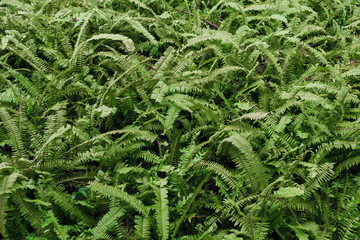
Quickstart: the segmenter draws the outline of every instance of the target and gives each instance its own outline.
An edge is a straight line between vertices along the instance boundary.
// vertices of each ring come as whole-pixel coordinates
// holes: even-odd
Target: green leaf
[[[4,237],[5,235],[5,231],[6,217],[7,203],[9,196],[9,195],[13,190],[12,188],[17,179],[20,175],[19,173],[15,172],[9,175],[0,175],[0,232]]]
[[[148,211],[147,209],[140,200],[133,196],[117,188],[111,186],[96,182],[90,182],[89,186],[91,190],[95,191],[104,196],[110,198],[110,197],[114,197],[118,198],[123,201],[124,201],[134,208],[136,210],[146,216],[148,215]]]
[[[103,239],[104,234],[108,229],[114,225],[115,225],[117,218],[118,218],[124,215],[125,211],[125,210],[119,207],[113,207],[103,216],[97,224],[91,231],[93,235],[93,239]]]
[[[274,192],[274,196],[278,197],[289,198],[302,195],[304,194],[304,190],[303,190],[299,188],[289,187],[286,187],[282,188],[278,188],[280,189]]]
[[[243,110],[248,110],[252,109],[251,105],[250,104],[246,102],[241,102],[241,101],[237,103],[234,105]]]
[[[104,118],[107,117],[112,114],[116,112],[116,108],[110,108],[104,105],[101,106],[93,110],[96,113],[100,113],[100,118]]]
[[[140,215],[136,215],[135,218],[135,232],[136,236],[142,240],[146,240],[150,239],[150,222],[149,218]]]
[[[168,192],[167,188],[164,186],[168,183],[165,179],[161,179],[153,186],[155,193],[156,198],[155,209],[156,213],[154,214],[156,215],[157,227],[158,234],[160,239],[165,240],[167,240],[169,236],[169,208],[168,195],[167,197]]]
[[[154,99],[156,103],[157,102],[161,103],[165,94],[168,90],[169,89],[167,85],[162,81],[159,81],[156,85],[151,95],[151,99]]]
[[[54,226],[54,230],[56,233],[59,239],[64,240],[70,239],[69,238],[69,236],[68,236],[66,227],[60,224],[59,224],[58,220],[55,215],[53,211],[51,210],[49,210],[48,213],[48,218],[49,216]]]
[[[169,108],[169,109],[165,118],[164,123],[164,133],[168,131],[169,130],[171,130],[176,119],[178,117],[181,110],[181,109],[173,105]]]
[[[299,240],[309,240],[309,235],[302,230],[301,228],[288,224],[287,226],[288,226],[295,232],[296,238],[297,236]]]

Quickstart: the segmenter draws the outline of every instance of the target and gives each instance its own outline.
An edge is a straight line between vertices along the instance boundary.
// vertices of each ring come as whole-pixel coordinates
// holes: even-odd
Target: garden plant
[[[83,239],[240,240],[341,240],[360,239],[360,2],[356,0],[0,0],[0,239],[51,239]]]

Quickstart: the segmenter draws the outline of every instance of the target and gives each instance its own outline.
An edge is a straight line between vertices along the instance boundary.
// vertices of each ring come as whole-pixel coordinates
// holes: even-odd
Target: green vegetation
[[[332,240],[359,239],[360,233],[360,98],[360,5],[358,0],[168,0],[0,0],[0,235],[5,239],[183,239],[240,239],[265,240],[269,239]]]

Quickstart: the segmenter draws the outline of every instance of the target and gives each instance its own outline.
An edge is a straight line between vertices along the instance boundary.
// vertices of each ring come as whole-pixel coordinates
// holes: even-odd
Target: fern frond
[[[124,21],[128,22],[130,25],[132,27],[137,31],[143,34],[152,44],[156,45],[158,44],[157,41],[153,35],[138,21],[133,18],[127,17],[123,19],[125,20]]]
[[[215,121],[219,120],[219,116],[216,116],[218,112],[217,110],[217,106],[214,105],[202,100],[197,99],[187,95],[181,94],[175,94],[170,96],[166,97],[166,99],[176,105],[180,108],[191,113],[194,110],[192,109],[196,109],[200,110],[197,115],[194,116],[200,119],[198,120],[204,124],[208,121]],[[201,115],[199,114],[202,113]]]
[[[237,49],[240,50],[237,43],[234,40],[234,36],[227,32],[218,31],[212,32],[214,31],[204,31],[202,35],[196,37],[191,39],[183,46],[181,50],[183,51],[184,50],[199,43],[205,42],[209,42],[211,40],[218,40],[230,43]]]
[[[16,193],[12,194],[11,197],[12,200],[16,205],[20,215],[25,218],[26,221],[29,222],[32,227],[36,230],[37,234],[41,233],[40,232],[40,229],[43,222],[42,217],[41,219],[42,214],[34,205],[26,201],[25,200],[26,196],[22,192],[21,190],[17,190]]]
[[[171,106],[168,111],[163,123],[164,127],[164,133],[172,129],[175,121],[179,115],[180,111],[180,109],[174,106]]]
[[[217,174],[217,175],[221,177],[222,180],[226,182],[226,183],[231,189],[235,189],[238,185],[234,178],[233,177],[231,172],[220,164],[215,162],[207,161],[203,161],[205,162],[201,162],[197,163],[198,165],[203,166]]]
[[[108,212],[99,220],[97,224],[91,231],[93,235],[93,239],[102,239],[104,233],[113,225],[115,225],[116,221],[119,217],[123,216],[125,212],[125,210],[120,208],[121,207],[111,207]]]
[[[156,198],[155,205],[154,207],[156,212],[155,215],[156,215],[157,227],[158,231],[159,239],[166,240],[168,239],[169,235],[169,208],[168,195],[167,197],[168,192],[167,188],[164,186],[167,184],[167,180],[161,179],[155,184],[159,186],[157,186],[153,185]]]
[[[211,175],[209,172],[203,179],[192,194],[189,196],[187,198],[183,206],[184,206],[181,217],[179,219],[176,223],[173,233],[172,232],[171,238],[174,238],[176,235],[181,225],[185,219],[188,212],[196,197],[199,193],[204,184],[208,181]]]
[[[95,191],[108,198],[113,197],[117,198],[127,203],[140,213],[144,215],[144,216],[148,216],[148,210],[139,199],[117,188],[111,186],[96,182],[90,182],[90,188],[94,191]]]
[[[29,4],[21,2],[22,1],[12,0],[5,0],[0,3],[0,7],[2,5],[9,5],[21,10],[28,11],[32,10],[33,8],[33,6]]]
[[[162,81],[159,81],[156,85],[151,95],[151,99],[154,99],[156,103],[157,102],[161,103],[164,97],[164,95],[168,90],[169,89],[167,84]]]
[[[360,214],[358,214],[353,217],[349,219],[346,219],[342,221],[341,226],[339,230],[340,234],[340,238],[339,239],[343,240],[347,240],[356,239],[356,237],[358,237],[359,230],[358,229],[359,225],[359,221],[358,220],[360,216]]]
[[[10,193],[14,191],[13,186],[20,174],[16,172],[13,173],[9,175],[0,175],[0,226],[0,232],[4,238],[5,235],[5,230],[6,218],[7,202],[10,196]],[[2,170],[0,170],[1,171],[5,168],[4,164],[1,164]]]
[[[267,180],[265,172],[259,157],[253,150],[250,144],[247,139],[243,136],[236,133],[231,136],[223,140],[222,141],[219,147],[219,151],[224,148],[224,144],[227,143],[231,144],[234,147],[231,153],[236,164],[238,168],[240,168],[244,170],[252,185],[253,189],[260,189],[266,186],[266,182]]]
[[[136,136],[141,136],[141,139],[151,142],[155,141],[156,137],[157,136],[153,134],[146,131],[139,130],[138,128],[131,128],[129,129],[117,130],[111,131],[101,134],[98,135],[86,141],[85,141],[78,145],[72,148],[70,151],[73,151],[78,148],[96,141],[99,140],[106,140],[105,138],[109,136],[109,135],[118,134],[133,134]]]
[[[92,37],[85,41],[84,41],[75,48],[71,60],[70,58],[70,62],[74,62],[77,56],[82,49],[91,41],[104,39],[105,40],[109,40],[122,41],[129,51],[134,51],[135,49],[134,43],[133,43],[131,39],[123,35],[117,34],[100,34],[98,35],[92,36]]]
[[[305,191],[299,188],[290,187],[286,187],[284,188],[278,188],[280,189],[274,192],[274,196],[278,197],[287,198],[291,198],[297,196],[303,195]]]
[[[134,220],[136,225],[135,226],[136,231],[135,232],[136,236],[142,240],[146,240],[150,239],[150,222],[149,218],[140,215],[136,215]]]
[[[23,147],[23,142],[21,139],[21,129],[19,129],[18,125],[16,125],[14,121],[11,117],[9,113],[7,112],[6,108],[0,107],[0,117],[2,120],[8,133],[8,135],[10,139],[10,144],[13,148],[13,150],[15,153],[16,157],[21,158],[25,156],[24,145]]]
[[[69,237],[68,233],[67,235],[67,231],[66,227],[65,227],[59,223],[57,218],[52,210],[49,210],[47,215],[49,216],[54,226],[54,230],[59,238],[59,239],[63,240],[67,240]]]
[[[356,156],[347,159],[343,161],[336,166],[334,170],[337,173],[339,173],[346,169],[347,170],[359,164],[360,162],[360,156]]]
[[[89,225],[93,224],[93,219],[88,216],[84,211],[77,206],[76,206],[74,202],[71,201],[71,197],[63,192],[63,187],[58,187],[48,186],[46,190],[46,195],[53,200],[53,202],[66,212],[72,219],[75,214],[76,218],[80,219]]]
[[[332,169],[335,164],[336,163],[326,163],[319,166],[312,168],[309,176],[306,181],[304,185],[304,194],[305,198],[310,196],[312,192],[321,187],[322,184],[328,181],[333,177],[334,173]]]
[[[135,4],[136,5],[149,11],[155,16],[157,16],[157,14],[150,8],[148,6],[142,2],[138,0],[126,0],[128,1]]]
[[[170,65],[174,63],[172,61],[174,57],[175,50],[173,47],[169,47],[164,53],[162,57],[155,63],[154,67],[154,71],[156,72],[163,71],[168,68],[169,68]]]
[[[39,149],[35,156],[34,160],[38,159],[42,155],[44,151],[48,146],[51,143],[56,139],[60,137],[63,137],[65,133],[69,132],[71,128],[68,124],[68,126],[59,128],[58,131],[51,135],[43,145],[41,149]]]
[[[14,36],[7,35],[6,37],[16,45],[14,46],[8,45],[8,48],[17,55],[21,58],[22,58],[40,72],[42,75],[46,77],[46,74],[49,70],[49,68],[45,62],[41,59],[33,54],[33,52],[27,47],[23,44],[18,41]]]
[[[217,80],[219,75],[226,74],[233,71],[237,71],[241,70],[245,72],[247,72],[247,70],[241,67],[233,66],[229,66],[222,68],[218,69],[210,74],[210,75],[204,78],[197,80],[194,81],[194,83],[199,84],[206,84],[212,81]]]

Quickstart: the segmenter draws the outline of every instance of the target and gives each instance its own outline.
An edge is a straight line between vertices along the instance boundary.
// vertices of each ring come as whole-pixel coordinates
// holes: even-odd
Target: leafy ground
[[[247,0],[169,0],[89,0],[85,1],[73,0],[1,0],[0,8],[0,233],[4,239],[251,239],[301,239],[359,239],[360,233],[360,144],[359,100],[360,51],[360,3],[354,0]]]

